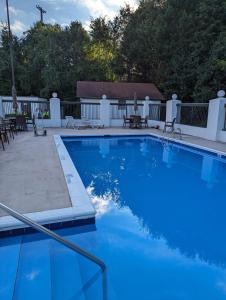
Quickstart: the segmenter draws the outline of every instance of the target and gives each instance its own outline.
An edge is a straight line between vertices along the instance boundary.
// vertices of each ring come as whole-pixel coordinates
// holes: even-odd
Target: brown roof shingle
[[[164,97],[155,85],[151,83],[138,83],[116,82],[106,82],[84,81],[77,81],[77,97],[86,98],[96,98],[100,99],[105,93],[108,99],[134,99],[134,93],[136,93],[137,99],[144,99],[147,95],[152,99],[157,99],[164,100]]]

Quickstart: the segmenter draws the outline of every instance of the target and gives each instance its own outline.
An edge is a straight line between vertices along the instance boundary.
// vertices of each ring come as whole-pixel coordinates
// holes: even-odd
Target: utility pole
[[[6,0],[7,19],[8,27],[8,36],[10,52],[11,67],[12,85],[12,89],[13,107],[14,111],[17,112],[18,105],[17,102],[17,95],[15,81],[14,63],[13,53],[12,40],[12,36],[10,24],[9,11],[9,9],[8,0]]]
[[[47,13],[46,12],[41,6],[37,5],[36,4],[36,8],[40,11],[40,22],[43,23],[43,14]]]

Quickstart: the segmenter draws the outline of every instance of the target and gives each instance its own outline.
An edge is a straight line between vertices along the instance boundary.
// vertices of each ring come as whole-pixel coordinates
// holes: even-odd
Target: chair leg
[[[1,133],[0,134],[0,138],[3,150],[5,151],[5,149],[3,139]]]
[[[7,132],[5,132],[4,136],[5,134],[5,143],[6,141],[9,145],[9,138]]]
[[[8,129],[9,137],[14,139],[14,137],[13,132],[11,128]]]
[[[11,136],[14,140],[14,135],[13,128],[10,128]]]

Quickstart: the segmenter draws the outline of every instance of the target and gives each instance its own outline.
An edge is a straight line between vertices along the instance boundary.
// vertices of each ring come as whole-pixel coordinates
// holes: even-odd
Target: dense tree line
[[[173,92],[177,92],[183,100],[197,100],[202,101],[215,97],[217,89],[226,88],[226,0],[141,0],[138,8],[135,12],[127,5],[121,9],[116,17],[112,20],[100,17],[91,21],[89,33],[84,29],[80,22],[75,21],[65,28],[55,25],[37,23],[25,33],[22,38],[13,37],[18,95],[35,95],[49,98],[51,91],[57,91],[62,99],[69,99],[75,97],[76,80],[154,82],[167,97]],[[3,28],[1,34],[0,59],[0,94],[10,94],[11,82],[7,30]]]

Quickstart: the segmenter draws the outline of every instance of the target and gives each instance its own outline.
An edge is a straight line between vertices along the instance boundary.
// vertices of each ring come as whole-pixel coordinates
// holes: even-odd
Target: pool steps
[[[19,259],[17,275],[15,281],[15,286],[14,290],[13,299],[21,299],[25,300],[36,299],[40,299],[51,300],[51,279],[50,270],[49,239],[41,240],[37,239],[40,235],[39,233],[35,238],[31,235],[27,235],[23,237],[20,252],[20,259]]]
[[[44,238],[43,234],[39,233],[33,233],[20,236],[13,236],[0,239],[0,299],[9,300],[64,300],[69,300],[73,299],[80,300],[102,300],[102,276],[100,268],[80,255],[72,251],[56,241],[50,238]],[[64,236],[71,241],[80,241],[84,245],[84,241],[88,242],[89,233],[86,234],[83,227],[82,231],[72,236]],[[107,300],[115,300],[117,299],[111,291]]]
[[[20,252],[22,236],[16,236],[10,238],[4,239],[0,239],[0,299],[9,300],[11,300],[13,295],[14,290],[15,280],[17,273],[18,264]]]
[[[79,255],[73,252],[69,249],[66,249],[63,245],[59,245],[56,241],[51,241],[51,256],[50,254],[51,262],[51,267],[52,281],[52,285],[54,288],[52,292],[53,299],[57,300],[66,299],[71,299],[86,300],[84,294],[83,289],[83,285],[80,274],[80,270],[78,262],[78,257]]]

